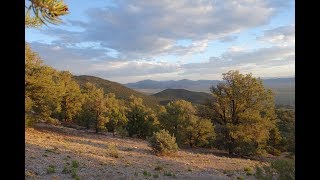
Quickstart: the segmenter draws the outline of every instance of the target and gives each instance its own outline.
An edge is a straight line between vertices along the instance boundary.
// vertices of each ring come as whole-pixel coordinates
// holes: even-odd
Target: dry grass
[[[31,128],[27,128],[25,141],[26,145],[26,179],[50,179],[54,177],[58,177],[58,179],[73,179],[69,173],[61,173],[67,163],[78,162],[77,175],[82,179],[145,179],[143,172],[149,172],[156,176],[160,176],[160,179],[172,179],[172,177],[164,175],[168,172],[172,173],[179,179],[200,179],[228,179],[236,177],[238,175],[228,176],[223,173],[225,171],[243,171],[244,168],[264,164],[257,161],[238,158],[232,158],[213,155],[211,151],[205,149],[187,150],[179,150],[176,156],[172,157],[163,157],[155,156],[146,141],[132,138],[122,138],[112,137],[112,134],[99,134],[66,128],[43,125],[39,125],[37,129]],[[55,173],[47,174],[46,169],[50,165],[55,166]]]

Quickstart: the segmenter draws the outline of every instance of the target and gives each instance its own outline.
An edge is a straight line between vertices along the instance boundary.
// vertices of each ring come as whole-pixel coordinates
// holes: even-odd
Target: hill
[[[213,85],[216,85],[221,81],[217,80],[199,80],[195,81],[186,79],[181,79],[183,80],[179,80],[175,81],[174,80],[166,81],[159,81],[147,80],[139,81],[135,83],[131,83],[123,84],[126,86],[130,88],[137,89],[163,89],[161,90],[168,89],[184,89],[192,91],[210,92],[209,91],[209,87]]]
[[[128,83],[123,85],[128,87],[147,94],[156,93],[166,89],[185,89],[191,91],[203,92],[210,93],[210,86],[214,86],[223,81],[217,80],[198,80],[196,81],[184,79],[175,81],[172,80],[168,81],[159,81],[147,80],[139,81],[135,83]],[[289,105],[294,106],[295,102],[295,78],[275,78],[271,79],[263,79],[263,82],[266,87],[271,89],[275,92],[275,96],[276,104]]]
[[[148,145],[147,141],[141,139],[113,137],[111,133],[104,133],[96,134],[90,131],[72,129],[64,127],[41,124],[37,124],[34,128],[26,128],[25,133],[25,179],[75,179],[71,177],[77,177],[81,179],[164,179],[237,179],[240,175],[245,179],[251,179],[252,176],[246,174],[244,167],[253,167],[268,164],[254,160],[227,157],[225,152],[212,149],[197,148],[189,149],[180,149],[175,156],[156,156]],[[113,144],[115,148],[111,148]]]
[[[121,99],[128,100],[131,95],[138,97],[143,99],[144,104],[151,107],[156,107],[154,106],[158,105],[159,101],[156,97],[152,96],[149,96],[126,87],[121,84],[107,80],[100,78],[92,76],[84,75],[80,75],[82,76],[76,76],[72,77],[80,84],[80,86],[86,83],[87,82],[89,82],[103,89],[105,93],[113,93],[115,94],[117,98]]]
[[[176,100],[185,100],[195,104],[203,104],[210,100],[213,100],[213,98],[210,94],[203,92],[195,92],[183,89],[167,89],[152,95],[159,98],[161,98],[161,99],[160,103],[163,105],[167,104],[169,101]]]

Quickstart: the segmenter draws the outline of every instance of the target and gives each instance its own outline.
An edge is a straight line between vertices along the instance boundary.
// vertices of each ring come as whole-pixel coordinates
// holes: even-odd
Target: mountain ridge
[[[158,81],[148,79],[148,80],[139,81],[135,83],[130,83],[124,84],[125,86],[144,93],[149,95],[158,93],[166,89],[183,89],[195,92],[201,92],[210,93],[210,86],[216,86],[220,82],[224,82],[221,80],[192,80],[184,79],[180,80]],[[288,78],[274,78],[262,79],[263,82],[266,88],[272,89],[275,93],[276,104],[283,105],[289,105],[294,106],[295,102],[295,77],[290,77]]]
[[[157,98],[153,96],[149,96],[142,93],[134,90],[123,85],[119,83],[97,77],[88,75],[79,75],[77,76],[73,76],[73,80],[74,78],[80,85],[80,86],[87,82],[89,82],[104,90],[105,93],[113,93],[117,96],[116,97],[120,99],[129,100],[129,97],[132,95],[143,99],[144,104],[152,107],[156,107],[157,106],[159,102],[158,98]]]
[[[207,93],[203,92],[196,92],[183,89],[166,89],[162,91],[152,95],[161,99],[160,102],[161,105],[166,105],[168,102],[176,100],[185,100],[190,102],[194,104],[204,104],[209,101],[211,101],[213,100],[213,96]]]

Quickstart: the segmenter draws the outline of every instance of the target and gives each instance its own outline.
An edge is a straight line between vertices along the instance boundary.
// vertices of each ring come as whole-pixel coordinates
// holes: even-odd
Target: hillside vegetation
[[[161,98],[160,102],[162,105],[166,105],[169,101],[180,100],[185,100],[195,104],[204,104],[208,102],[213,100],[213,96],[207,93],[201,92],[196,92],[190,91],[183,89],[166,89],[151,96],[154,96],[160,98]]]
[[[116,97],[120,99],[129,100],[129,97],[132,95],[143,99],[144,104],[148,106],[154,107],[159,104],[159,100],[155,97],[146,95],[140,92],[138,92],[129,88],[128,88],[121,84],[93,76],[83,75],[80,76],[73,76],[73,77],[80,85],[80,86],[85,84],[85,83],[89,82],[93,84],[98,87],[103,89],[105,93],[113,93],[117,96]]]

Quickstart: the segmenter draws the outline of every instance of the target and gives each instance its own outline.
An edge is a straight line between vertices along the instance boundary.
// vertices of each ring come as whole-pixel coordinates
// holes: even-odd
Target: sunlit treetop
[[[59,17],[69,13],[68,8],[68,6],[62,1],[64,0],[29,0],[30,3],[29,6],[26,5],[25,25],[27,28],[32,27],[38,27],[42,25],[47,25],[47,23],[55,24],[59,24],[63,21]]]

